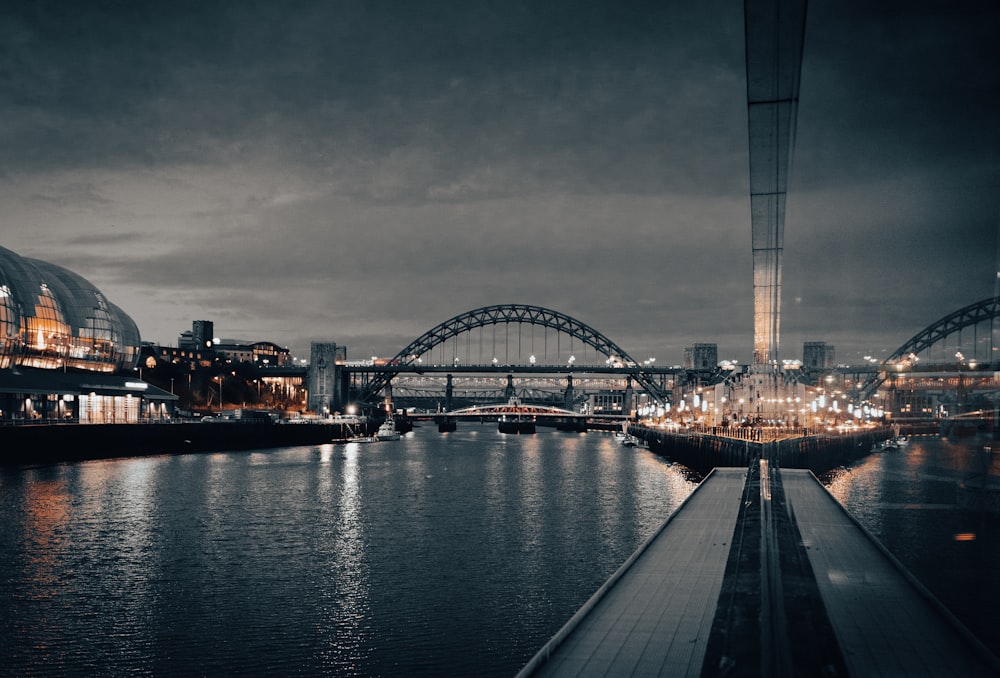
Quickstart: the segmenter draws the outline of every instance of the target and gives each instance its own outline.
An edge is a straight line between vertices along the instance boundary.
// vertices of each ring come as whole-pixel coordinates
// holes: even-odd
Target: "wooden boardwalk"
[[[544,651],[521,673],[525,675],[554,676],[676,676],[699,675],[726,567],[746,471],[742,469],[717,469],[666,523],[623,573],[593,597],[563,631],[570,632],[547,662],[543,661]]]
[[[891,555],[866,532],[808,471],[783,470],[781,474],[785,495],[792,509],[829,617],[851,676],[1000,676],[1000,666],[989,662],[990,655]]]
[[[710,676],[723,674],[718,665],[704,666],[715,617],[727,611],[719,602],[743,502],[747,469],[719,468],[712,472],[690,497],[518,674],[524,676]],[[762,464],[771,485],[782,484],[789,520],[798,528],[794,544],[761,538],[760,544],[783,550],[805,549],[822,602],[828,620],[850,676],[1000,676],[1000,663],[918,584],[901,566],[854,521],[809,471],[770,471]],[[802,629],[778,628],[770,623],[760,625],[760,638],[743,639],[750,645],[779,647],[767,633],[794,638]],[[790,662],[769,660],[771,664],[741,666],[731,675],[762,675]],[[763,509],[771,499],[771,489],[754,497]],[[829,674],[831,664],[819,668]]]

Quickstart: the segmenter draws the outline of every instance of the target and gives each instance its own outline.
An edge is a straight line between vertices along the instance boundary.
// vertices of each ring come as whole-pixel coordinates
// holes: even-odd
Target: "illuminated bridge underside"
[[[781,263],[787,187],[790,170],[798,102],[806,8],[804,0],[747,0],[745,4],[746,20],[746,51],[750,186],[752,234],[754,307],[754,365],[768,364],[778,360],[780,319]]]
[[[918,333],[892,353],[883,363],[884,368],[912,354],[918,354],[966,328],[975,326],[980,323],[991,322],[1000,315],[1000,298],[991,297],[964,307],[947,315],[933,323]],[[873,376],[861,389],[864,398],[869,398],[887,377],[884,370]]]
[[[624,350],[604,335],[585,324],[565,314],[542,307],[520,304],[506,304],[489,306],[465,312],[446,321],[429,330],[403,349],[390,361],[390,365],[410,366],[420,357],[434,348],[455,337],[481,327],[504,324],[528,324],[542,326],[568,335],[586,344],[608,357],[618,357],[626,365],[638,364]],[[660,402],[667,402],[667,395],[652,378],[650,374],[640,372],[632,375],[638,385]],[[378,374],[368,383],[362,395],[363,399],[370,399],[380,392],[399,372],[391,371]]]
[[[469,407],[448,412],[448,416],[494,417],[506,415],[520,415],[554,417],[582,417],[579,413],[560,408],[523,404],[518,405],[504,404]]]

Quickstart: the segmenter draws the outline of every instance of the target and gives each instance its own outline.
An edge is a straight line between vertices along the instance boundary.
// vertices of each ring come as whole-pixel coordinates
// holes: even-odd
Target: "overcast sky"
[[[391,356],[427,329],[467,310],[498,303],[530,303],[562,311],[606,334],[636,358],[656,356],[660,363],[680,363],[685,345],[716,341],[721,356],[749,360],[752,352],[752,288],[743,14],[742,2],[432,1],[332,1],[132,2],[11,0],[0,12],[0,246],[65,266],[89,279],[137,321],[144,340],[173,345],[194,318],[214,320],[218,336],[278,342],[305,356],[310,339],[347,344],[349,357]],[[884,357],[933,320],[994,293],[1000,218],[1000,3],[986,1],[868,3],[827,0],[809,6],[795,152],[786,219],[781,357],[800,358],[803,340],[834,343],[840,362],[853,362],[866,352]]]

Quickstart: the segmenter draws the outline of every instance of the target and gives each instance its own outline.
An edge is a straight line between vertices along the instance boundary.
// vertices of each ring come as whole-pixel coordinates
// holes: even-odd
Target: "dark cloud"
[[[5,161],[0,173],[0,209],[6,248],[68,266],[89,278],[137,318],[146,338],[169,341],[195,317],[214,318],[220,333],[292,343],[328,337],[367,353],[390,354],[436,323],[478,306],[507,302],[538,303],[579,317],[632,351],[679,363],[685,344],[715,340],[724,354],[747,359],[752,336],[747,140],[742,9],[738,3],[606,2],[237,2],[8,2],[0,14],[0,135]],[[797,356],[803,340],[827,339],[844,355],[896,346],[937,317],[993,292],[1000,183],[1000,128],[995,124],[1000,90],[1000,8],[972,0],[958,3],[813,3],[809,10],[796,145],[786,227],[782,345]]]

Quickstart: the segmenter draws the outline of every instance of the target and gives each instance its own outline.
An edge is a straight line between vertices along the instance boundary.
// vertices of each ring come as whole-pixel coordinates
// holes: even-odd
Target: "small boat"
[[[340,421],[344,426],[345,437],[341,438],[334,438],[332,442],[343,443],[368,443],[376,441],[376,437],[363,434],[360,422],[354,421],[353,424],[347,421]]]
[[[381,424],[374,437],[378,441],[383,441],[400,440],[401,434],[396,430],[395,421],[392,417],[389,417]]]
[[[639,446],[639,441],[637,437],[628,432],[628,422],[622,422],[622,426],[620,431],[616,432],[615,436],[624,447],[635,447]]]
[[[909,440],[906,436],[896,436],[883,441],[877,448],[884,451],[891,451],[903,449],[908,444]],[[872,451],[875,451],[874,446]]]

